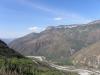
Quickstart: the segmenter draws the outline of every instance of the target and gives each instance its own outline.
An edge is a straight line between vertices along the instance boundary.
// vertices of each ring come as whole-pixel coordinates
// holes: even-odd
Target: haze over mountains
[[[2,40],[7,44],[8,44],[15,39],[13,38],[1,38],[1,40]]]
[[[32,55],[33,56],[35,55],[40,56],[44,56],[51,60],[60,61],[65,61],[71,58],[75,55],[76,56],[72,59],[76,61],[77,61],[77,62],[81,60],[82,61],[84,60],[81,58],[85,57],[83,58],[89,61],[89,62],[87,63],[92,62],[92,57],[97,54],[95,53],[96,52],[98,52],[96,59],[99,56],[100,52],[99,50],[94,48],[94,46],[97,48],[99,48],[94,45],[96,45],[100,44],[96,42],[100,41],[100,20],[96,20],[96,21],[91,22],[87,24],[82,24],[68,25],[52,26],[49,27],[45,30],[39,33],[32,33],[25,36],[21,38],[19,38],[10,43],[10,45],[9,46],[22,54],[28,56]],[[88,55],[91,58],[91,59],[88,59],[88,56],[87,58]],[[86,64],[89,65],[86,63],[82,63],[82,64]],[[96,62],[99,60],[97,59],[95,62]],[[93,51],[95,50],[95,51],[94,53]],[[89,55],[87,54],[90,53]],[[93,50],[92,48],[93,46]],[[87,56],[84,56],[86,55],[87,55]],[[100,65],[99,63],[98,65]],[[92,66],[94,66],[93,64]],[[80,56],[82,57],[79,57]]]
[[[7,57],[5,58],[14,57],[23,57],[21,54],[8,47],[7,44],[0,40],[0,57]]]

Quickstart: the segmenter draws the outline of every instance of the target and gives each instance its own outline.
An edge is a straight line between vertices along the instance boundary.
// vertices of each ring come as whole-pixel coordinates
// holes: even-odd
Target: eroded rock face
[[[80,62],[79,60],[75,60],[73,61],[75,65],[76,64],[85,65],[86,66],[96,68],[100,68],[99,66],[100,64],[100,56],[98,59],[98,56],[89,56],[91,57],[87,57],[81,58]]]
[[[73,56],[74,60],[73,59],[74,64],[81,64],[85,65],[96,68],[100,68],[100,42],[98,42],[94,44],[89,46],[89,47],[83,49],[78,52]]]

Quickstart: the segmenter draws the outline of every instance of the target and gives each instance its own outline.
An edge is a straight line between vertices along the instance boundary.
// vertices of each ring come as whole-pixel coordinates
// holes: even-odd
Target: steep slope
[[[11,43],[10,42],[10,47],[21,53],[25,55],[35,55],[44,56],[50,59],[55,60],[66,60],[72,55],[76,52],[82,49],[83,48],[88,46],[98,41],[99,39],[100,41],[100,22],[92,22],[92,23],[77,25],[79,24],[72,25],[68,25],[52,26],[48,27],[47,29],[41,32],[36,34],[35,36],[34,33],[32,33],[21,38],[19,38],[15,40]],[[28,36],[31,35],[33,36]]]
[[[2,48],[7,47],[7,44],[0,40],[0,47]]]
[[[8,44],[6,44],[2,41],[0,39],[0,56],[3,57],[8,57],[6,58],[11,57],[19,57],[17,58],[24,57],[22,55],[12,49],[11,49],[6,45]]]
[[[84,48],[75,54],[73,56],[74,62],[73,60],[74,64],[81,64],[87,66],[93,67],[96,68],[100,68],[100,42],[98,42],[94,44],[89,46],[90,47]]]
[[[0,38],[0,39],[6,43],[7,44],[8,44],[16,38]]]

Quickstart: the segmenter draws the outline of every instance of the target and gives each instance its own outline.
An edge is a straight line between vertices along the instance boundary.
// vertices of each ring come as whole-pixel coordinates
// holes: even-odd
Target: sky
[[[97,20],[100,19],[100,0],[0,0],[0,38],[15,38],[23,36],[32,32],[39,32],[43,30],[48,26],[65,25],[74,24],[78,24],[87,23],[93,20]]]

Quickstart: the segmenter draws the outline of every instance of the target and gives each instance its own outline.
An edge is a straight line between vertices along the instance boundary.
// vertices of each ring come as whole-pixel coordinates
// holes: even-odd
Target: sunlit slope
[[[81,64],[87,66],[85,65],[92,67],[99,68],[100,66],[99,67],[100,63],[100,42],[98,42],[94,44],[89,46],[90,47],[84,48],[78,52],[74,55],[73,54],[74,63],[77,64]]]

